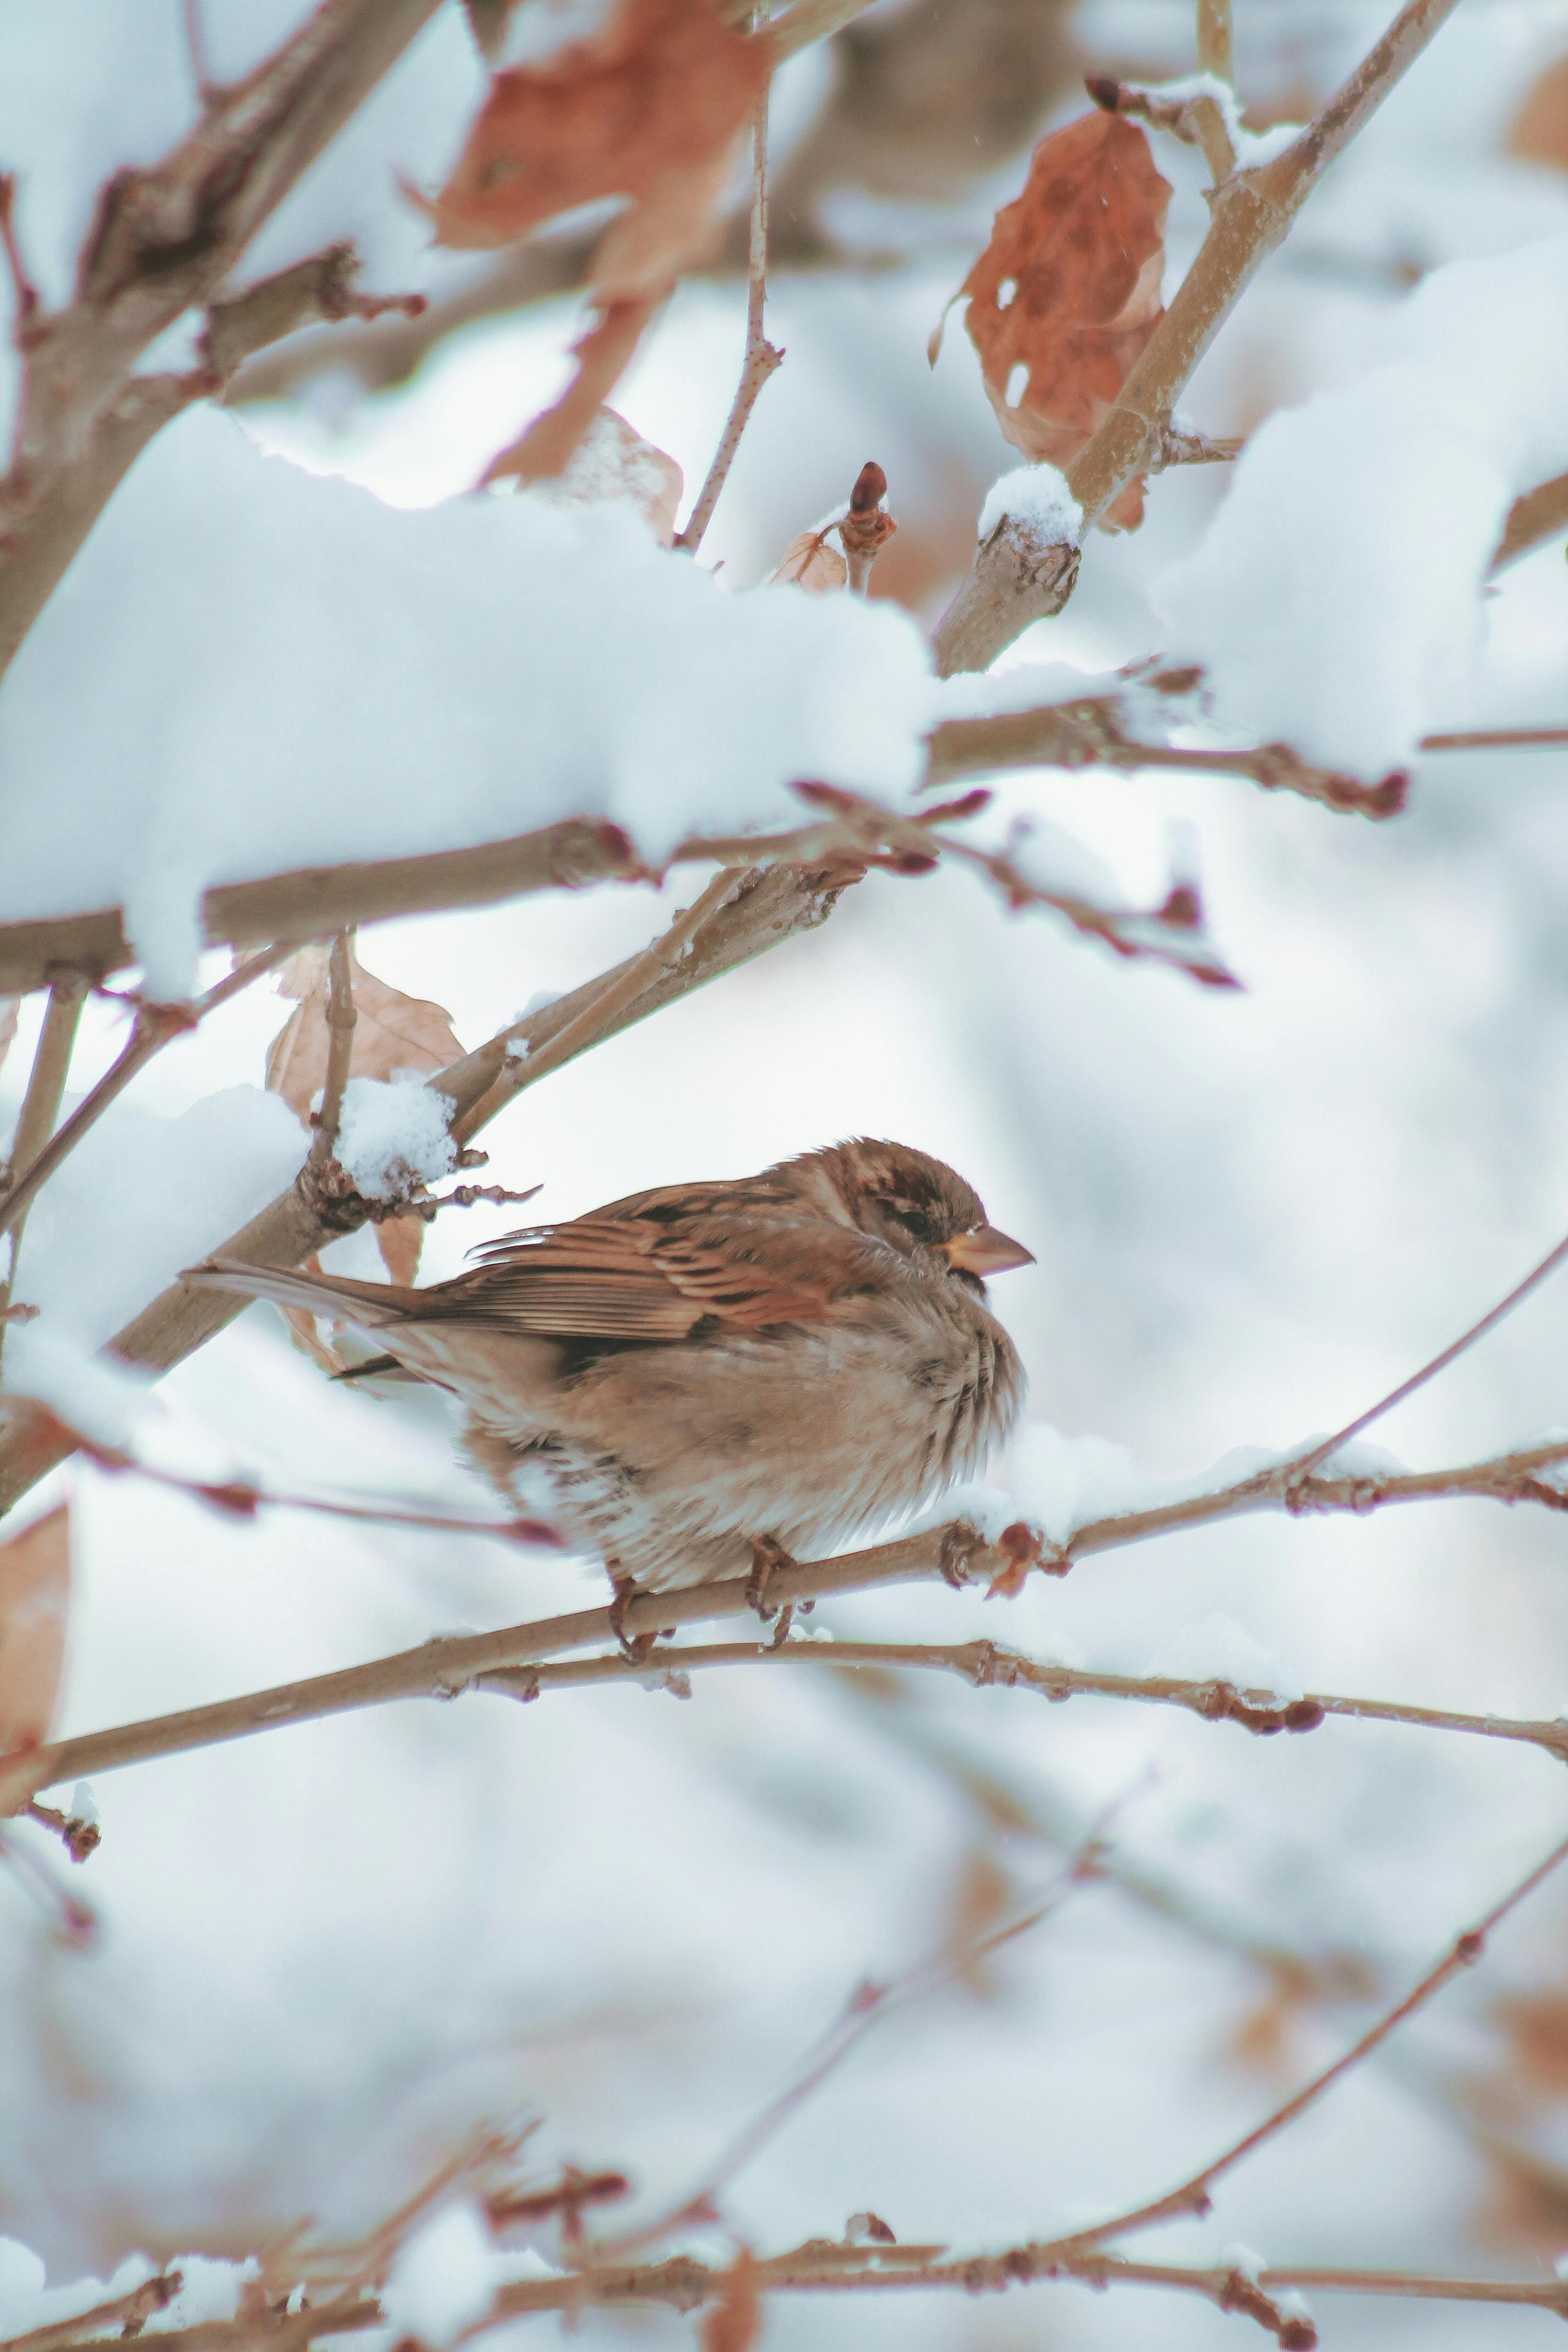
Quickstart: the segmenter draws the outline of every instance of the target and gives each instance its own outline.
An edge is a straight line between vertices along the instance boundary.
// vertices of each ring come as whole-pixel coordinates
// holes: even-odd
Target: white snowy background
[[[538,2116],[542,2172],[562,2158],[626,2169],[647,2210],[697,2177],[855,1985],[900,1971],[952,1934],[980,1873],[1025,1894],[1047,1880],[1098,1809],[1131,1793],[1115,1832],[1126,1883],[1077,1897],[1058,1916],[942,1994],[888,2020],[742,2177],[725,2200],[736,2232],[763,2248],[835,2234],[868,2206],[909,2237],[983,2245],[1039,2236],[1173,2183],[1376,2013],[1364,1997],[1318,2007],[1288,2029],[1281,2072],[1241,2062],[1234,2044],[1272,1980],[1258,1955],[1355,1956],[1390,1997],[1568,1825],[1568,1781],[1543,1753],[1333,1720],[1308,1738],[1257,1739],[1154,1709],[760,1669],[697,1678],[690,1703],[631,1687],[403,1705],[106,1775],[96,1787],[105,1841],[73,1886],[100,1930],[73,1951],[12,1873],[0,1874],[0,2231],[37,2251],[52,2283],[193,2249],[242,2258],[304,2214],[340,2237],[372,2225],[479,2120]],[[493,1179],[563,1217],[647,1183],[735,1173],[851,1132],[896,1135],[954,1160],[1039,1265],[997,1283],[1031,1374],[1029,1475],[1058,1499],[1283,1445],[1349,1418],[1481,1312],[1568,1224],[1568,764],[1561,751],[1423,759],[1407,814],[1387,825],[1336,817],[1230,778],[1032,774],[1010,792],[1094,848],[1132,898],[1162,888],[1177,821],[1199,844],[1210,925],[1246,992],[1223,995],[1011,917],[963,875],[851,892],[831,922],[566,1068],[486,1138]],[[224,862],[307,822],[313,803],[331,856],[419,846],[418,813],[471,794],[479,830],[538,751],[540,567],[566,527],[503,507],[337,525],[364,484],[393,509],[459,493],[523,416],[552,394],[577,313],[556,300],[446,343],[406,388],[360,399],[347,378],[164,436],[142,558],[174,604],[115,593],[107,572],[79,626],[103,632],[92,677],[47,619],[0,697],[5,915],[48,901],[59,834],[33,787],[63,776],[79,797],[71,855],[122,879],[140,857],[147,953],[188,955],[183,908]],[[1103,1667],[1229,1672],[1255,1646],[1280,1683],[1505,1714],[1568,1711],[1568,1533],[1560,1518],[1482,1503],[1389,1510],[1365,1523],[1251,1519],[1082,1563],[1013,1603],[909,1589],[819,1606],[816,1623],[868,1638],[988,1635]],[[1460,11],[1299,222],[1194,379],[1191,419],[1216,434],[1418,350],[1393,266],[1510,257],[1519,339],[1455,403],[1480,402],[1505,475],[1528,435],[1518,413],[1562,367],[1562,263],[1519,250],[1568,235],[1568,177],[1509,160],[1506,129],[1540,72],[1568,51],[1568,7],[1479,0]],[[581,1604],[600,1589],[592,1567],[280,1512],[241,1528],[132,1481],[75,1467],[78,1589],[61,1730],[71,1733]],[[1536,2273],[1568,2243],[1568,2192],[1542,2190],[1534,2233],[1485,2142],[1500,2134],[1568,2179],[1568,2102],[1548,2067],[1528,2097],[1499,2031],[1499,2005],[1526,1987],[1568,1997],[1568,1890],[1552,1890],[1499,1937],[1485,1967],[1222,2189],[1214,2217],[1152,2236],[1140,2252],[1199,2260],[1240,2241],[1273,2261]],[[909,265],[859,278],[785,277],[770,329],[788,362],[764,393],[703,560],[728,589],[760,579],[874,456],[896,515],[976,509],[1008,464],[961,331],[931,375],[924,342],[1017,173],[939,233],[908,223]],[[289,1114],[258,1087],[285,1005],[263,986],[169,1049],[42,1196],[27,1229],[20,1288],[62,1346],[100,1340],[289,1179],[303,1144]],[[1421,685],[1399,610],[1441,572],[1430,626],[1479,643],[1420,725],[1568,722],[1568,579],[1559,542],[1453,620],[1476,529],[1474,448],[1397,499],[1398,574],[1336,566],[1314,540],[1294,570],[1289,530],[1249,589],[1250,609],[1326,616],[1320,698],[1307,721],[1349,759],[1337,695],[1376,702],[1374,661]],[[189,113],[174,5],[0,5],[0,152],[24,175],[19,226],[57,295],[93,190],[115,163],[154,156]],[[453,1464],[444,1408],[328,1387],[262,1307],[163,1382],[163,1444],[277,1483],[479,1502]],[[539,992],[586,980],[654,934],[701,883],[533,897],[501,910],[379,926],[361,937],[365,963],[479,1041]],[[352,233],[390,289],[471,268],[425,252],[394,170],[433,180],[450,159],[479,88],[455,11],[446,11],[265,236],[252,259],[268,268]],[[1185,2297],[1029,2288],[994,2304],[946,2296],[778,2299],[767,2339],[777,2345],[1133,2348],[1229,2343],[1244,2325]],[[1171,644],[1184,626],[1225,635],[1199,548],[1209,515],[1249,492],[1196,470],[1156,481],[1135,537],[1098,541],[1068,612],[1011,657],[1102,668]],[[1568,1420],[1568,1323],[1551,1288],[1378,1433],[1413,1465],[1463,1461]],[[619,404],[699,480],[730,395],[742,331],[735,288],[683,289],[622,389]],[[1239,8],[1241,72],[1310,104],[1354,61],[1384,12],[1326,0]],[[1322,2340],[1333,2346],[1523,2347],[1556,2340],[1547,2315],[1320,2298]],[[889,614],[813,609],[784,631],[864,630],[886,651],[887,698],[839,755],[896,790],[923,691],[911,632]],[[1079,30],[1089,53],[1189,65],[1187,10],[1168,4],[1093,5]],[[658,658],[606,625],[575,673],[585,719],[606,730]],[[298,12],[206,6],[216,70],[239,70]],[[199,485],[220,474],[238,504],[246,562],[213,550],[203,594]],[[1173,277],[1203,226],[1195,164],[1166,143]],[[20,2256],[0,2263],[0,2333],[51,2316]],[[651,809],[677,772],[669,747],[625,734],[584,787],[585,807],[618,757],[648,760]],[[588,2342],[690,2340],[672,2314],[587,2317]],[[78,580],[122,560],[145,479],[129,483]],[[408,752],[382,810],[367,783],[363,716]],[[444,1218],[426,1244],[426,1279],[507,1213]],[[616,518],[570,541],[631,572],[656,561]],[[77,1084],[116,1050],[108,1009],[89,1010]],[[737,712],[769,757],[786,698]],[[318,526],[330,564],[301,576],[300,534]],[[37,1003],[0,1079],[14,1105]],[[570,802],[566,779],[539,786],[546,822]]]

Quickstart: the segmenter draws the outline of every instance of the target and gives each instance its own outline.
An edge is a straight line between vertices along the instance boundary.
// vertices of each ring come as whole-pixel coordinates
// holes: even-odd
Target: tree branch
[[[159,426],[192,399],[221,387],[222,376],[211,362],[195,376],[133,379],[134,365],[152,342],[188,310],[207,308],[253,236],[434,13],[437,0],[323,0],[305,25],[241,83],[208,94],[197,125],[155,166],[121,168],[105,184],[79,257],[72,302],[53,314],[34,309],[18,321],[24,373],[12,466],[0,487],[0,670],[9,662],[123,473]],[[227,312],[253,305],[250,325],[236,344],[237,357],[258,328],[258,289]]]
[[[1082,511],[1087,533],[1129,481],[1155,457],[1173,404],[1228,313],[1288,228],[1328,166],[1363,126],[1457,5],[1457,0],[1409,0],[1336,96],[1282,154],[1262,167],[1231,174],[1215,193],[1212,227],[1173,299],[1098,431],[1067,471],[1068,487]],[[942,673],[985,668],[1031,622],[1062,609],[1077,574],[1079,550],[1034,542],[1005,517],[975,555],[970,573],[935,634],[935,650]]]
[[[632,1003],[603,1013],[578,1052],[625,1029],[703,983],[824,921],[858,869],[819,864],[775,867],[740,886],[692,938],[688,951],[672,970],[664,970]],[[526,1054],[545,1049],[566,1024],[609,993],[607,986],[643,961],[637,958],[503,1031],[486,1045],[435,1075],[429,1083],[453,1103],[458,1119],[515,1065],[521,1076]],[[166,1371],[217,1333],[243,1309],[243,1300],[175,1284],[122,1328],[108,1345],[114,1357],[155,1372]],[[353,1196],[331,1204],[330,1223],[319,1199],[313,1205],[297,1181],[222,1245],[218,1253],[262,1265],[296,1265],[336,1234],[357,1229],[370,1215],[370,1206]],[[7,1508],[71,1451],[68,1442],[28,1443],[15,1430],[0,1429],[0,1513]],[[498,1094],[495,1108],[511,1097],[510,1087]]]
[[[748,294],[746,336],[740,382],[717,451],[685,527],[673,543],[694,555],[700,548],[757,399],[769,376],[782,364],[784,353],[771,343],[764,332],[768,221],[767,196],[767,143],[769,86],[765,83],[757,100],[752,131],[752,164],[748,236]],[[766,5],[761,10],[761,22],[767,23]]]
[[[563,1652],[618,1643],[623,1638],[753,1612],[750,1578],[637,1596],[622,1611],[589,1610],[475,1635],[437,1637],[416,1648],[349,1668],[17,1754],[0,1766],[0,1811],[15,1809],[50,1785],[289,1725],[408,1697],[454,1697],[511,1668],[531,1668]],[[1063,1575],[1078,1559],[1184,1528],[1262,1510],[1345,1512],[1360,1517],[1385,1503],[1479,1496],[1568,1509],[1568,1495],[1535,1477],[1534,1472],[1568,1455],[1568,1438],[1458,1469],[1371,1478],[1345,1475],[1289,1480],[1289,1464],[1205,1496],[1089,1522],[1058,1547],[1021,1519],[992,1544],[964,1519],[845,1556],[774,1570],[768,1598],[781,1607],[832,1594],[940,1578],[951,1584],[982,1581],[1001,1595],[1016,1592],[1030,1570]],[[654,1650],[643,1671],[657,1681],[683,1665],[683,1652]],[[31,1469],[36,1453],[14,1439],[16,1456]],[[824,1663],[837,1663],[837,1643],[821,1645]],[[1553,1726],[1531,1726],[1547,1747]],[[1380,1703],[1345,1701],[1342,1712]],[[1384,1719],[1415,1720],[1404,1709]]]
[[[1228,1681],[1101,1674],[1031,1658],[985,1640],[951,1645],[848,1641],[831,1641],[805,1639],[679,1647],[638,1662],[620,1652],[577,1661],[505,1669],[480,1677],[475,1687],[530,1701],[545,1690],[657,1679],[656,1666],[677,1692],[689,1673],[717,1667],[785,1664],[944,1672],[974,1687],[1023,1688],[1054,1703],[1086,1696],[1178,1707],[1210,1722],[1231,1721],[1258,1735],[1310,1732],[1330,1716],[1400,1724],[1536,1745],[1568,1764],[1568,1719],[1517,1719],[1317,1693],[1289,1701],[1265,1689],[1239,1689]]]
[[[27,1170],[47,1144],[58,1119],[87,986],[79,975],[67,973],[52,986],[4,1179],[8,1188],[16,1170]],[[25,1213],[10,1220],[12,1236],[0,1290],[0,1350],[4,1345],[5,1326],[2,1316],[12,1301]]]
[[[279,963],[289,950],[277,945],[247,961],[193,1003],[184,1006],[145,1002],[138,1006],[131,1037],[112,1066],[85,1097],[68,1120],[49,1138],[0,1199],[0,1234],[19,1223],[41,1188],[148,1062],[175,1037],[187,1034],[203,1017]]]

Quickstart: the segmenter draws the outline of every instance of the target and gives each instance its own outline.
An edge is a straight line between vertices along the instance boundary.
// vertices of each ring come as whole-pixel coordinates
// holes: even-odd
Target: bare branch
[[[770,375],[781,365],[785,353],[769,341],[764,331],[767,251],[767,139],[769,89],[765,83],[757,101],[752,131],[752,167],[748,236],[748,295],[746,337],[740,381],[720,444],[686,525],[673,544],[694,554],[700,548],[761,390]],[[766,1],[753,15],[753,25],[766,26],[769,11]]]
[[[1460,1934],[1446,1955],[1340,2057],[1202,2168],[1163,2196],[1109,2219],[1106,2222],[1026,2252],[1029,2260],[1048,2272],[1057,2255],[1068,2255],[1168,2220],[1206,2214],[1211,2208],[1214,2185],[1289,2126],[1439,1992],[1453,1978],[1482,1958],[1488,1936],[1568,1858],[1568,1841],[1564,1841],[1521,1880],[1473,1927]]]
[[[1226,82],[1234,81],[1230,0],[1197,0],[1197,20],[1196,36],[1198,64],[1201,71],[1212,73]]]
[[[623,1638],[753,1611],[751,1579],[737,1579],[637,1597],[621,1612],[592,1610],[474,1635],[438,1637],[415,1649],[353,1667],[18,1754],[0,1768],[0,1812],[58,1781],[90,1777],[128,1764],[409,1696],[451,1696],[483,1685],[509,1668],[531,1668],[563,1652],[617,1644]],[[1059,1547],[1021,1519],[991,1544],[966,1520],[836,1558],[774,1570],[768,1598],[781,1606],[830,1594],[940,1578],[950,1585],[982,1580],[996,1594],[1014,1594],[1032,1570],[1065,1575],[1077,1559],[1179,1529],[1264,1510],[1344,1512],[1360,1517],[1383,1504],[1471,1496],[1568,1507],[1568,1495],[1535,1476],[1537,1471],[1568,1456],[1568,1438],[1452,1471],[1299,1478],[1288,1464],[1214,1493],[1088,1523]],[[11,1441],[26,1483],[71,1449],[28,1448],[25,1438]],[[657,1680],[683,1665],[681,1650],[654,1650],[643,1670]],[[823,1645],[825,1664],[836,1664],[838,1645]],[[1537,1745],[1551,1746],[1551,1726],[1542,1723]],[[1344,1711],[1379,1704],[1345,1701]],[[1415,1719],[1389,1710],[1384,1720]]]
[[[1330,1716],[1400,1724],[1536,1745],[1568,1764],[1568,1719],[1518,1719],[1316,1693],[1288,1700],[1268,1690],[1237,1688],[1232,1682],[1092,1672],[1031,1658],[985,1640],[950,1645],[840,1640],[805,1640],[688,1646],[656,1653],[652,1661],[631,1660],[620,1652],[577,1661],[508,1669],[481,1677],[476,1687],[530,1701],[544,1690],[649,1679],[653,1663],[676,1680],[706,1668],[781,1664],[942,1672],[955,1675],[973,1687],[1021,1688],[1057,1703],[1085,1695],[1182,1708],[1208,1722],[1233,1722],[1258,1735],[1311,1732]]]
[[[208,366],[193,376],[133,379],[134,366],[150,344],[185,311],[208,306],[256,232],[433,14],[437,0],[322,0],[306,24],[253,73],[230,89],[208,92],[198,124],[155,166],[121,168],[105,185],[79,260],[74,298],[64,310],[28,317],[14,462],[0,488],[0,669],[10,660],[118,481],[159,426],[192,399],[220,387],[221,378]]]
[[[175,1037],[187,1034],[205,1015],[277,965],[289,950],[277,945],[248,960],[192,1004],[170,1004],[149,1002],[138,1004],[132,1035],[113,1065],[0,1197],[0,1234],[16,1226],[48,1179],[146,1064]]]
[[[1177,293],[1101,425],[1068,470],[1068,487],[1089,529],[1131,479],[1156,457],[1172,407],[1223,321],[1269,253],[1283,240],[1295,215],[1328,166],[1363,126],[1457,5],[1457,0],[1406,0],[1392,25],[1335,97],[1282,154],[1262,167],[1232,173],[1216,191],[1211,229]],[[1058,545],[1024,546],[1003,521],[976,554],[970,574],[938,629],[934,645],[942,673],[984,668],[1031,622],[1062,609],[1077,575],[1078,550]]]
[[[50,991],[26,1090],[11,1148],[5,1180],[8,1186],[16,1170],[27,1170],[47,1144],[58,1119],[87,986],[79,975],[68,973],[56,981]],[[5,1341],[5,1311],[11,1306],[25,1212],[9,1221],[12,1237],[0,1286],[0,1349]]]
[[[1568,1256],[1567,1234],[1506,1297],[1419,1370],[1350,1423],[1300,1458],[1293,1467],[1297,1475],[1311,1472],[1385,1414],[1416,1392],[1499,1325],[1554,1273]]]
[[[325,1019],[328,1031],[328,1054],[321,1107],[310,1156],[318,1170],[333,1159],[339,1133],[343,1100],[352,1065],[353,1036],[357,1022],[352,971],[352,931],[344,929],[334,935],[330,950]]]

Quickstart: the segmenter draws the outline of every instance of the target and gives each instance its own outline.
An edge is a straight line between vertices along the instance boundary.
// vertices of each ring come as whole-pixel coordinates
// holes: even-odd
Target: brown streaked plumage
[[[810,1556],[868,1522],[916,1507],[977,1469],[1016,1419],[1025,1383],[1016,1349],[986,1307],[983,1275],[1031,1262],[1028,1253],[990,1227],[974,1192],[947,1165],[900,1143],[856,1139],[778,1164],[753,1178],[667,1187],[638,1193],[569,1223],[521,1231],[485,1246],[477,1270],[420,1290],[215,1261],[183,1278],[343,1317],[377,1339],[397,1367],[449,1389],[468,1406],[468,1452],[514,1502],[537,1508],[541,1474],[572,1539],[599,1551],[616,1577],[651,1590],[734,1577],[767,1552]]]

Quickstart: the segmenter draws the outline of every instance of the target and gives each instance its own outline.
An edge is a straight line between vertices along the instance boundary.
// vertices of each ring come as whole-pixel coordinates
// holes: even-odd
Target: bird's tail
[[[228,1259],[216,1259],[184,1271],[179,1278],[191,1286],[236,1292],[317,1314],[336,1312],[364,1329],[377,1330],[394,1327],[405,1319],[418,1294],[404,1287],[290,1269],[259,1266]]]

